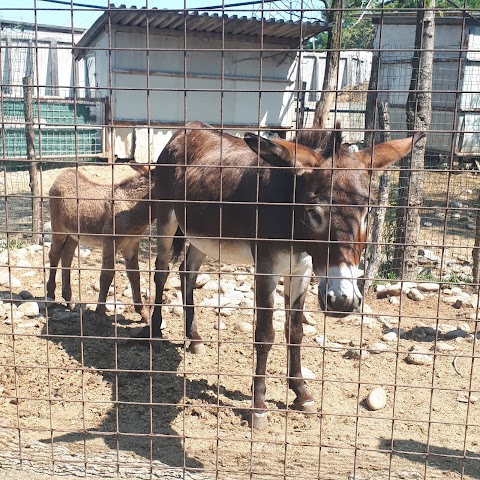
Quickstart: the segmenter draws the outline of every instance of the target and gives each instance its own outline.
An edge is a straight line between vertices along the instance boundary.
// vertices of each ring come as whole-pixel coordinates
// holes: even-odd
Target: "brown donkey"
[[[154,184],[152,169],[145,165],[131,163],[130,166],[140,173],[115,185],[104,185],[95,183],[84,174],[74,168],[68,168],[61,172],[54,182],[49,192],[49,206],[52,229],[52,245],[49,253],[50,265],[50,273],[47,285],[47,295],[54,300],[56,284],[55,280],[57,267],[61,257],[62,269],[62,295],[71,309],[72,293],[70,280],[71,266],[75,250],[79,243],[94,247],[102,247],[102,268],[100,276],[100,288],[96,313],[96,321],[101,327],[107,324],[105,301],[114,276],[116,251],[121,251],[125,260],[127,275],[131,285],[135,309],[145,322],[149,323],[149,310],[142,302],[140,288],[140,279],[138,259],[139,242],[151,219],[150,211]]]
[[[156,287],[155,307],[151,326],[144,329],[144,336],[160,337],[162,295],[168,272],[172,240],[179,225],[190,244],[181,271],[185,308],[186,334],[191,341],[189,349],[197,354],[205,350],[196,326],[193,297],[193,289],[200,266],[207,255],[225,262],[255,265],[256,301],[257,312],[255,329],[256,371],[253,382],[253,407],[252,424],[256,429],[266,426],[265,378],[268,353],[274,341],[272,322],[275,289],[280,276],[285,276],[286,339],[288,346],[288,369],[289,385],[296,395],[294,408],[305,411],[315,411],[314,399],[307,389],[301,373],[300,345],[303,337],[303,306],[312,271],[319,279],[318,297],[322,310],[351,313],[361,307],[362,295],[357,285],[357,270],[366,238],[366,222],[372,169],[383,169],[408,154],[423,134],[382,144],[357,152],[350,152],[341,145],[341,132],[328,134],[312,130],[301,133],[295,142],[265,139],[248,132],[243,139],[220,132],[205,124],[195,122],[176,132],[160,155],[156,169],[157,254],[155,279]]]

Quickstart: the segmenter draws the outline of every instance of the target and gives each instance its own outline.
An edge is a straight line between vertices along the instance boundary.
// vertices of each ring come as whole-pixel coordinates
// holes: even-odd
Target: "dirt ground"
[[[289,409],[294,398],[286,383],[286,345],[281,331],[269,356],[266,399],[270,410],[267,430],[253,431],[246,420],[251,402],[251,381],[254,368],[253,333],[239,330],[240,322],[254,323],[253,313],[239,310],[229,317],[222,317],[212,308],[198,307],[199,330],[207,345],[207,353],[199,357],[185,351],[182,319],[173,312],[167,312],[164,339],[150,344],[140,341],[125,345],[115,338],[131,336],[142,324],[130,305],[123,314],[112,316],[112,326],[104,330],[97,328],[86,304],[95,303],[101,253],[96,251],[73,266],[73,285],[82,308],[70,313],[61,302],[42,310],[38,317],[11,324],[0,322],[0,479],[47,478],[53,473],[63,478],[90,477],[262,479],[350,479],[361,480],[400,479],[480,479],[480,340],[438,338],[454,349],[436,352],[431,365],[413,365],[404,361],[409,349],[416,344],[430,350],[436,337],[418,335],[419,327],[467,323],[474,334],[478,333],[478,322],[468,319],[474,310],[465,306],[458,310],[440,300],[439,293],[430,294],[421,304],[402,296],[400,306],[370,294],[365,300],[373,311],[363,323],[356,318],[339,319],[320,314],[314,293],[308,294],[306,307],[315,321],[316,333],[305,336],[302,351],[303,364],[317,376],[307,382],[320,413],[304,414]],[[29,253],[33,269],[12,269],[22,280],[22,287],[12,292],[5,288],[2,296],[8,309],[7,297],[27,289],[35,298],[44,298],[48,249]],[[394,326],[404,330],[398,341],[390,342],[388,352],[352,358],[348,351],[354,347],[366,350]],[[153,291],[151,244],[146,240],[142,242],[142,267],[144,286]],[[364,402],[368,392],[380,385],[388,394],[385,408],[372,412]],[[128,283],[119,259],[114,296],[126,304],[132,301],[122,295]],[[239,266],[229,272],[222,271],[221,278],[233,280],[237,274],[250,275],[250,269]],[[315,340],[320,334],[342,346],[334,352]],[[205,272],[219,272],[219,266],[213,262],[203,266]],[[195,290],[197,305],[211,291]],[[217,329],[221,321],[226,329]]]

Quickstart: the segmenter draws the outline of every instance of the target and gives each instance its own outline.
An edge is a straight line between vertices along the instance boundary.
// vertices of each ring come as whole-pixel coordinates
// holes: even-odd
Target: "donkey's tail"
[[[171,260],[174,264],[177,261],[180,255],[183,251],[185,243],[185,237],[180,227],[178,227],[173,240],[171,256]]]

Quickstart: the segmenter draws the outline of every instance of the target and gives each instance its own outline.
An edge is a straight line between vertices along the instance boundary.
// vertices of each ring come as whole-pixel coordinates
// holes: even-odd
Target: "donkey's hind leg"
[[[184,303],[186,326],[186,335],[190,340],[189,351],[196,354],[201,354],[205,353],[205,346],[198,332],[195,316],[195,310],[193,296],[193,292],[196,280],[201,266],[206,256],[205,254],[190,244],[185,258],[180,267],[182,294]]]
[[[174,238],[178,225],[175,215],[172,208],[166,208],[161,202],[157,202],[157,255],[155,265],[155,272],[154,279],[156,288],[154,309],[151,322],[151,331],[149,327],[140,332],[139,336],[157,338],[161,337],[162,321],[163,323],[162,315],[163,293],[165,284],[169,274],[169,262]]]
[[[122,253],[125,261],[127,276],[131,285],[134,307],[136,312],[141,315],[142,320],[146,323],[149,323],[150,316],[148,307],[144,305],[141,297],[139,264],[138,259],[139,241],[132,241],[127,248],[124,248]]]
[[[112,233],[105,230],[101,233],[105,236],[103,241],[102,256],[102,266],[100,276],[100,287],[95,315],[97,325],[103,327],[107,325],[108,321],[106,314],[106,301],[109,289],[112,283],[114,276],[116,248]]]
[[[67,303],[68,308],[72,309],[76,306],[72,301],[71,276],[71,267],[76,247],[77,249],[78,242],[68,235],[63,245],[61,254],[62,272],[62,296]]]
[[[58,264],[59,264],[65,242],[67,238],[67,235],[57,234],[53,234],[51,247],[49,253],[49,259],[50,265],[49,278],[47,284],[47,296],[52,299],[55,300],[56,279],[56,275]]]

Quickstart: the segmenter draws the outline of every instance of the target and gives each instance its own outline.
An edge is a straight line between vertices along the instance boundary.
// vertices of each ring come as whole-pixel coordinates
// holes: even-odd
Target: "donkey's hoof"
[[[298,411],[309,413],[317,413],[317,409],[314,400],[302,401],[296,399],[293,404],[294,409]]]
[[[198,355],[203,355],[206,353],[206,349],[204,344],[200,342],[191,342],[187,350],[192,353]]]
[[[264,430],[268,425],[268,413],[266,412],[260,412],[256,411],[251,413],[250,420],[250,426],[256,430]]]

